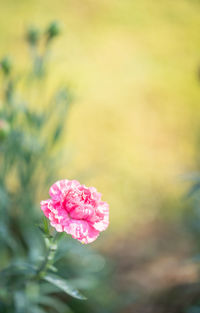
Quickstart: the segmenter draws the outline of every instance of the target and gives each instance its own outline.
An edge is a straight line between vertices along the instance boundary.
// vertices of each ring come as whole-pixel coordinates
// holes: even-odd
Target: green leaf
[[[48,237],[50,236],[49,226],[48,221],[46,217],[44,217],[42,223],[40,224],[35,224],[36,227],[38,227],[42,234]]]
[[[46,295],[53,293],[60,293],[60,289],[56,286],[48,283],[49,282],[42,282],[40,292],[41,294]]]
[[[56,286],[69,295],[75,298],[82,300],[86,300],[86,297],[82,295],[79,291],[66,281],[58,276],[57,275],[49,274],[44,277],[45,282],[46,281],[47,281],[52,284]]]
[[[47,218],[43,218],[43,220],[44,232],[47,234],[49,234],[49,226]]]

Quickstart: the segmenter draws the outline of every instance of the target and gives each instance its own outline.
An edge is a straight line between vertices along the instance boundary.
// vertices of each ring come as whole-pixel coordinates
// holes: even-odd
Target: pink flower
[[[53,184],[50,188],[49,193],[52,199],[41,201],[41,208],[45,215],[50,221],[50,223],[59,233],[64,231],[69,234],[74,238],[86,244],[94,241],[98,237],[99,233],[107,228],[109,223],[109,205],[105,202],[101,201],[101,194],[93,187],[86,187],[85,185],[81,185],[78,181],[74,180],[71,181],[67,180],[61,180]]]

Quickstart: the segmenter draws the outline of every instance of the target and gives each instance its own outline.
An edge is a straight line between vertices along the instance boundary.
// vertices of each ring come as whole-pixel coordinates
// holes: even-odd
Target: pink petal
[[[72,237],[84,243],[89,243],[94,241],[98,236],[100,231],[104,231],[109,225],[109,205],[105,202],[101,201],[101,194],[93,187],[86,187],[85,185],[81,185],[78,181],[74,180],[70,181],[66,180],[60,180],[51,186],[49,193],[52,198],[41,202],[41,208],[45,215],[50,221],[51,225],[59,232],[64,231],[72,235]]]
[[[52,198],[53,199],[55,200],[59,200],[64,193],[67,189],[67,186],[69,181],[67,180],[62,180],[58,181],[51,186],[49,190],[49,193]]]
[[[99,218],[98,220],[94,222],[92,226],[97,230],[100,231],[105,231],[109,224],[109,207],[107,203],[105,202],[101,202],[101,206],[100,204],[96,210],[96,213]]]
[[[70,212],[70,216],[71,218],[80,220],[81,219],[88,219],[93,216],[94,212],[94,208],[93,210],[92,206],[86,205],[84,206],[77,206]]]
[[[72,235],[73,238],[77,239],[83,243],[87,244],[92,242],[98,237],[99,233],[99,232],[92,228],[86,221],[80,220],[70,220],[70,223],[64,227],[64,231]]]
[[[49,217],[49,213],[51,212],[49,208],[49,204],[50,204],[52,200],[50,199],[42,201],[41,200],[40,206],[41,204],[41,208],[44,214],[48,219]]]

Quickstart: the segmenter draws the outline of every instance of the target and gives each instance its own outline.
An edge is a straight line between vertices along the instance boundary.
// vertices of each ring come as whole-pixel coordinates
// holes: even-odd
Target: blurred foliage
[[[47,97],[51,97],[52,87],[61,82],[70,82],[70,86],[76,89],[76,110],[72,110],[68,123],[71,131],[63,139],[63,144],[67,143],[72,154],[70,168],[63,164],[59,172],[60,177],[65,169],[69,178],[77,177],[98,188],[111,205],[112,222],[110,227],[115,234],[124,232],[135,223],[147,223],[159,215],[168,217],[180,215],[179,199],[184,189],[177,180],[177,176],[194,168],[193,160],[195,153],[194,143],[199,123],[199,99],[198,74],[200,45],[199,38],[199,14],[200,4],[198,0],[165,1],[143,0],[106,0],[68,0],[64,1],[42,0],[9,0],[1,2],[0,21],[1,40],[0,51],[2,55],[14,49],[18,62],[18,68],[26,69],[26,51],[21,49],[21,34],[25,26],[33,21],[47,32],[46,23],[53,18],[61,22],[60,29],[66,35],[56,39],[57,47],[49,57],[56,61],[50,65],[52,74],[48,79]],[[44,105],[39,98],[37,107]]]
[[[34,27],[29,28],[25,37],[30,49],[32,66],[29,71],[18,73],[15,69],[14,60],[7,56],[0,61],[1,88],[0,117],[0,246],[1,253],[0,264],[0,313],[32,313],[55,312],[61,313],[74,312],[85,312],[89,310],[99,312],[91,301],[81,305],[77,302],[86,298],[75,288],[85,289],[88,296],[94,288],[98,289],[103,282],[107,280],[108,269],[104,271],[105,261],[101,255],[67,237],[61,238],[58,248],[46,221],[42,224],[39,203],[41,196],[57,178],[57,172],[60,165],[60,142],[62,137],[66,132],[65,124],[72,101],[71,91],[66,87],[60,87],[55,90],[51,99],[44,103],[42,108],[37,106],[38,100],[42,98],[45,91],[44,83],[46,78],[51,42],[60,34],[60,27],[58,22],[52,22],[44,32]],[[101,301],[92,294],[93,301]],[[33,92],[39,97],[31,98]]]
[[[196,181],[190,192],[191,196],[180,201],[180,197],[187,188],[177,177],[189,171],[199,171],[199,144],[195,141],[199,134],[199,53],[200,49],[199,32],[200,21],[199,16],[200,4],[199,0],[164,1],[142,0],[107,1],[103,0],[59,0],[55,0],[1,1],[0,20],[1,41],[0,50],[1,55],[13,50],[16,58],[6,57],[2,65],[8,73],[4,75],[6,80],[13,72],[13,68],[23,73],[27,71],[26,50],[22,50],[21,33],[25,25],[29,25],[30,20],[44,26],[42,30],[34,26],[30,26],[25,37],[28,42],[33,65],[25,80],[14,76],[7,91],[2,92],[2,99],[12,99],[12,90],[19,86],[15,100],[22,90],[26,100],[30,99],[29,108],[34,108],[37,114],[45,108],[49,112],[47,103],[52,96],[52,91],[58,83],[68,81],[75,87],[78,94],[76,110],[72,111],[68,121],[70,132],[66,132],[68,143],[64,162],[57,169],[57,177],[63,177],[63,172],[67,171],[67,177],[74,178],[74,173],[89,184],[97,186],[111,205],[112,222],[110,226],[109,240],[103,242],[111,254],[115,249],[115,259],[120,262],[121,267],[100,269],[105,260],[97,254],[99,268],[96,273],[92,263],[85,270],[87,256],[81,257],[85,252],[91,261],[94,252],[71,243],[73,247],[64,259],[69,269],[67,278],[74,277],[76,288],[89,289],[83,293],[91,300],[81,302],[80,306],[70,298],[66,300],[76,312],[115,312],[123,310],[118,304],[135,300],[133,281],[140,276],[139,283],[152,291],[153,287],[161,288],[160,273],[166,272],[163,280],[170,285],[185,279],[185,273],[177,274],[179,267],[186,261],[181,250],[183,245],[189,247],[192,256],[190,262],[198,267],[199,253],[199,209],[198,172],[192,179]],[[198,298],[187,303],[188,297],[199,294],[199,284],[193,287],[178,290],[171,289],[164,301],[169,312],[197,312],[199,308]],[[42,194],[47,193],[47,184],[43,183],[47,169],[45,161],[41,161],[36,176],[40,175],[40,187],[36,188],[39,200]],[[51,44],[47,44],[47,39],[62,31],[66,26],[67,36],[55,38],[58,48],[52,52],[56,62],[49,65]],[[54,157],[60,146],[66,144],[66,135],[62,136],[49,152],[52,159],[51,169],[59,159]],[[0,139],[3,143],[12,129],[6,118],[1,121]],[[29,254],[37,260],[38,245],[41,241],[40,234],[33,231],[32,240],[36,246]],[[7,180],[13,191],[19,182],[14,178],[17,170],[13,168],[13,174]],[[110,289],[109,271],[114,271],[118,281]],[[159,219],[164,220],[167,226],[166,233],[170,235],[165,237],[162,232],[155,232],[163,226]],[[62,22],[62,27],[54,22],[46,28],[45,24],[54,17]],[[58,260],[60,274],[66,275],[62,260]],[[3,253],[1,263],[6,264],[10,252]],[[127,299],[121,291],[125,285],[131,296]],[[45,139],[54,122],[53,117],[44,135]],[[143,313],[151,311],[149,302],[141,311]],[[178,259],[178,269],[171,264],[171,259]],[[86,281],[79,278],[79,273],[91,277]],[[4,236],[11,246],[15,245],[9,236]],[[178,235],[178,230],[184,226],[187,231]],[[5,203],[9,197],[0,190]],[[160,312],[160,301],[157,311],[153,305],[152,313]],[[141,312],[138,308],[131,308],[128,312]],[[32,124],[36,123],[37,117],[29,117]],[[169,220],[174,225],[175,231],[167,225]],[[60,132],[59,127],[54,132],[55,139]],[[117,298],[115,292],[115,286],[119,290]],[[95,271],[95,278],[101,278],[97,283],[93,276]],[[86,273],[90,266],[94,271]],[[47,77],[50,68],[53,74]],[[169,262],[165,272],[165,267],[169,256]],[[151,239],[153,230],[156,238]],[[71,158],[70,166],[66,163]],[[157,282],[152,284],[153,278]],[[120,245],[124,248],[119,250]]]
[[[200,4],[199,0],[158,1],[150,0],[88,0],[84,1],[80,0],[35,0],[1,1],[0,20],[1,42],[0,48],[1,56],[14,49],[17,58],[19,68],[26,68],[25,50],[21,49],[21,34],[25,26],[34,21],[37,25],[41,25],[46,32],[46,24],[51,18],[61,21],[61,31],[64,30],[64,37],[56,39],[57,48],[50,57],[54,58],[55,62],[51,64],[52,74],[48,82],[48,97],[53,87],[60,82],[69,82],[76,90],[76,110],[72,111],[68,122],[70,129],[67,138],[63,138],[63,144],[67,139],[73,155],[69,168],[64,163],[59,175],[67,169],[67,176],[73,178],[75,172],[79,179],[97,187],[111,205],[112,222],[110,227],[115,234],[124,232],[134,223],[150,221],[160,215],[167,217],[181,214],[178,202],[183,190],[182,185],[177,182],[177,176],[194,168],[193,159],[196,153],[194,145],[200,117],[198,76],[200,43],[199,38],[199,16]],[[39,100],[37,106],[43,105]],[[170,204],[165,206],[166,201]]]

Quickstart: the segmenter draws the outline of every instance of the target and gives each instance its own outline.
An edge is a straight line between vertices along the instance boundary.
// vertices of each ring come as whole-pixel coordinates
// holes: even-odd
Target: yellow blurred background
[[[196,168],[196,143],[199,130],[200,112],[200,85],[198,79],[198,68],[200,64],[200,2],[196,0],[163,0],[159,1],[151,0],[59,0],[55,1],[49,0],[0,0],[0,56],[10,53],[18,63],[14,67],[19,68],[25,66],[28,53],[27,49],[22,49],[22,43],[25,47],[23,35],[28,25],[32,24],[45,27],[47,23],[55,19],[62,23],[62,35],[58,38],[51,55],[50,79],[48,83],[49,94],[58,84],[69,84],[74,91],[75,101],[70,113],[64,141],[66,149],[66,166],[61,166],[58,178],[80,179],[81,183],[96,186],[103,195],[103,199],[110,203],[111,211],[110,234],[121,232],[135,224],[150,221],[160,215],[169,216],[179,215],[181,208],[180,197],[184,191],[185,186],[180,176]]]

